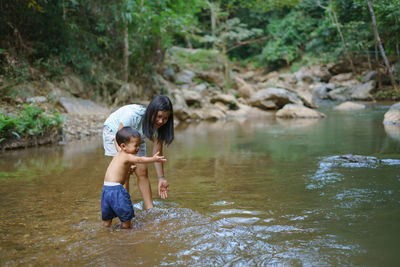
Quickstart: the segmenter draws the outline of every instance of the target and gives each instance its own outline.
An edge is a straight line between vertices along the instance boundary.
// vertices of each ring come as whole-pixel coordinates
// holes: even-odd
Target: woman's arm
[[[167,198],[167,193],[169,189],[169,186],[164,174],[163,167],[163,163],[161,162],[155,162],[154,164],[158,178],[158,192],[159,196],[163,199]],[[159,141],[158,138],[154,137],[153,155],[157,152],[160,152],[160,156],[164,155],[163,154],[163,146],[162,142]]]
[[[121,149],[117,143],[115,136],[114,138],[114,144],[116,148],[116,150],[118,153]],[[124,127],[125,126],[121,123],[120,122],[118,129],[118,131]]]

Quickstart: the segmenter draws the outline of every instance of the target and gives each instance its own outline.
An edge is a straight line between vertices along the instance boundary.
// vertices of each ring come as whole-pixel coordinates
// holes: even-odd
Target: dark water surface
[[[120,230],[118,218],[110,230],[101,226],[100,196],[104,174],[109,160],[104,156],[100,137],[67,145],[44,147],[0,153],[0,264],[4,266],[27,265],[52,265],[131,266],[140,264],[158,266],[166,265],[177,266],[265,266],[269,265],[302,266],[352,265],[357,266],[399,266],[400,262],[400,128],[383,126],[382,118],[389,106],[378,106],[365,111],[348,113],[331,111],[327,106],[324,111],[329,116],[323,120],[290,121],[260,118],[231,120],[178,126],[174,143],[166,149],[167,162],[165,170],[171,189],[168,200],[161,200],[156,196],[157,184],[154,167],[149,166],[156,207],[148,211],[141,211],[141,198],[134,178],[131,183],[132,200],[135,204],[136,217],[133,221],[134,230]]]

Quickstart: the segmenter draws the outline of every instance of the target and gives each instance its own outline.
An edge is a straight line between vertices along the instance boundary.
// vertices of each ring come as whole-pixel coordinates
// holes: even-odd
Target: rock
[[[226,111],[226,115],[230,117],[264,117],[262,118],[270,117],[274,117],[274,115],[272,111],[268,111],[262,110],[258,108],[249,106],[244,104],[239,103],[239,109],[235,110],[228,110]]]
[[[386,124],[392,125],[396,125],[400,126],[400,102],[391,106],[389,110],[385,113],[383,123]]]
[[[226,118],[226,114],[221,110],[217,107],[213,107],[215,108],[209,108],[205,109],[203,115],[204,113],[204,119],[207,120],[217,120]]]
[[[163,77],[169,81],[171,82],[175,82],[176,78],[176,74],[173,68],[164,68],[162,74],[163,72]]]
[[[216,72],[198,72],[197,77],[209,83],[211,83],[215,85],[220,88],[224,88],[225,86],[225,79],[223,75]]]
[[[341,104],[335,107],[334,106],[334,110],[346,111],[361,110],[365,109],[366,107],[365,105],[353,102],[345,102]]]
[[[310,67],[310,71],[312,76],[317,78],[320,81],[324,82],[328,82],[331,77],[332,76],[327,67],[318,65],[315,65]]]
[[[346,101],[350,99],[351,98],[350,96],[351,92],[351,88],[347,87],[342,87],[335,89],[331,91],[328,93],[328,97],[332,100],[339,101]]]
[[[82,81],[78,76],[72,75],[67,75],[69,76],[64,76],[63,83],[63,87],[65,87],[72,95],[77,96],[87,96],[87,92],[85,91],[85,87]]]
[[[278,109],[289,103],[299,104],[303,104],[296,93],[292,92],[282,88],[268,88],[257,91],[254,95],[252,95],[248,102],[251,105],[263,109]]]
[[[183,71],[177,74],[176,82],[179,83],[188,84],[192,83],[192,79],[197,75],[192,71],[188,70],[183,70]]]
[[[190,116],[190,114],[187,108],[186,108],[182,105],[177,104],[173,106],[174,112],[174,116],[177,120],[182,121],[183,121],[187,120]]]
[[[384,125],[384,129],[387,134],[392,138],[398,141],[400,141],[400,127],[399,125],[385,124]]]
[[[290,73],[281,73],[283,74],[279,74],[278,79],[278,81],[281,81],[285,83],[286,84],[293,84],[293,85],[297,83],[297,79],[296,79],[295,75],[294,75]]]
[[[312,87],[311,86],[313,96],[320,99],[327,99],[329,98],[328,93],[333,90],[335,89],[335,84],[331,83],[319,83]]]
[[[27,103],[40,103],[47,102],[47,98],[43,96],[38,96],[34,97],[28,98],[26,100]]]
[[[211,103],[221,102],[225,105],[230,109],[235,110],[239,108],[238,106],[238,102],[234,96],[226,94],[217,94],[213,96],[212,96],[210,100]]]
[[[305,106],[312,108],[318,108],[318,104],[314,101],[314,98],[312,94],[308,91],[297,91],[297,93],[299,97],[303,102]]]
[[[351,89],[352,92],[350,97],[353,99],[360,100],[369,100],[373,99],[372,95],[371,94],[376,87],[376,81],[372,80],[364,84],[353,86]]]
[[[334,74],[347,73],[352,71],[351,68],[351,66],[349,62],[343,62],[339,64],[337,64],[331,63],[327,64],[327,68],[329,72]]]
[[[353,75],[352,75],[351,71],[350,73],[342,73],[331,77],[329,81],[329,83],[341,84],[339,83],[346,81],[351,80]]]
[[[208,94],[207,93],[207,87],[208,87],[207,83],[203,83],[199,84],[194,87],[193,86],[193,90],[197,91],[202,95]]]
[[[75,98],[60,97],[60,104],[63,106],[67,113],[74,115],[92,115],[109,113],[109,110],[106,108],[97,104],[92,101],[83,99]]]
[[[369,72],[365,75],[362,77],[361,81],[362,83],[366,83],[370,81],[370,80],[374,80],[377,81],[378,77],[378,73],[375,71],[371,71]]]
[[[261,75],[258,77],[254,77],[254,79],[258,82],[265,82],[271,79],[278,79],[279,73],[276,71],[272,71],[274,72],[271,72],[265,75]]]
[[[287,104],[281,109],[277,111],[276,116],[276,117],[281,118],[321,118],[326,117],[326,115],[320,112],[306,107],[300,104]]]
[[[245,98],[246,99],[251,97],[251,95],[253,95],[255,91],[251,85],[243,80],[242,78],[236,76],[235,78],[238,88],[238,93],[239,97]]]
[[[183,96],[187,105],[190,106],[194,106],[201,107],[202,105],[202,96],[198,92],[191,90],[183,90]]]

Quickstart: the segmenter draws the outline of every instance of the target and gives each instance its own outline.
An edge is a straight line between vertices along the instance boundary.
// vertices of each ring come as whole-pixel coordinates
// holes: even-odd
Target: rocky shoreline
[[[324,119],[326,115],[318,111],[319,103],[323,101],[331,101],[335,103],[334,109],[348,111],[366,109],[365,102],[375,103],[374,95],[378,90],[378,85],[390,86],[384,76],[374,71],[366,70],[356,75],[349,71],[348,67],[344,64],[337,65],[333,64],[304,67],[293,73],[287,72],[282,73],[274,72],[264,73],[263,69],[255,69],[251,70],[233,66],[227,78],[221,67],[219,55],[215,53],[215,63],[208,66],[206,70],[196,65],[181,64],[174,53],[189,54],[198,53],[193,49],[174,48],[166,60],[165,69],[154,77],[159,90],[169,96],[174,106],[174,114],[177,122],[188,122],[204,120],[220,120],[232,117],[263,116],[274,117],[282,119]],[[115,95],[120,96],[114,102],[115,108],[108,108],[101,104],[97,104],[92,101],[74,97],[74,91],[81,92],[85,91],[83,83],[76,78],[67,77],[60,83],[43,82],[39,85],[27,84],[26,86],[39,86],[47,97],[37,95],[26,100],[20,99],[21,103],[31,103],[44,106],[49,105],[48,109],[56,109],[65,115],[61,138],[56,142],[63,143],[92,136],[101,135],[104,121],[113,109],[124,104],[133,103],[147,104],[131,97],[137,94],[139,87],[133,84],[122,85]],[[400,125],[400,111],[396,104],[385,116],[384,124]],[[27,145],[24,140],[20,140],[22,147]],[[118,102],[125,95],[125,102]]]

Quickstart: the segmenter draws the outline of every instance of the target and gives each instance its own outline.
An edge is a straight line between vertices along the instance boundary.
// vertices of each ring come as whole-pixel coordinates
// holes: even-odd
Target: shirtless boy
[[[103,189],[101,197],[101,204],[102,218],[104,226],[109,227],[111,226],[113,218],[118,217],[121,222],[121,228],[131,228],[131,220],[134,216],[133,208],[130,196],[126,189],[122,186],[125,184],[125,180],[129,178],[130,169],[133,164],[138,163],[167,162],[164,156],[159,156],[159,151],[151,157],[139,157],[134,155],[139,152],[141,138],[139,132],[131,127],[122,127],[117,133],[115,139],[120,149],[113,158],[108,167],[105,176]]]

